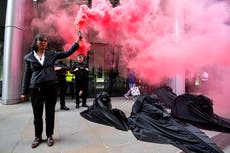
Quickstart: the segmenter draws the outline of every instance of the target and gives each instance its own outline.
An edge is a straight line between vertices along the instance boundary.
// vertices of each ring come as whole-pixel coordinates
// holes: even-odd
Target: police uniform
[[[67,108],[65,104],[65,99],[67,87],[66,77],[66,73],[69,68],[62,60],[59,60],[55,62],[55,67],[61,67],[61,69],[57,70],[56,71],[58,77],[59,83],[59,89],[60,105],[62,110],[69,110],[68,106]]]
[[[75,75],[75,92],[76,104],[76,108],[79,108],[80,98],[82,98],[82,105],[83,107],[87,107],[86,102],[88,94],[88,76],[89,72],[87,64],[83,63],[85,62],[79,63],[80,62],[75,62],[73,65],[71,72],[72,73]],[[79,95],[80,91],[83,91],[82,95]]]

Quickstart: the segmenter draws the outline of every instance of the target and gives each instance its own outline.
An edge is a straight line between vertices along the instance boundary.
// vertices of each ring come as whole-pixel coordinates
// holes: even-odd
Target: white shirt
[[[41,59],[35,51],[33,51],[35,57],[39,62],[42,66],[43,65],[45,57],[44,52],[43,53]]]

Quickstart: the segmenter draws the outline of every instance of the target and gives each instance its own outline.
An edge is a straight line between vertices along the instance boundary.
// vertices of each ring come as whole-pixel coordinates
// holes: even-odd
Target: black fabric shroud
[[[159,104],[159,100],[156,95],[149,95],[139,96],[133,105],[131,115],[127,118],[121,110],[117,109],[112,109],[109,96],[104,92],[99,94],[98,94],[94,101],[93,105],[86,110],[80,113],[82,117],[90,121],[97,123],[114,127],[120,130],[126,131],[131,130],[134,135],[138,140],[142,141],[155,143],[170,144],[175,146],[187,153],[223,153],[218,146],[201,131],[195,127],[189,124],[175,120],[170,115],[167,111],[163,106]]]
[[[171,117],[166,110],[162,106],[158,104],[158,100],[147,95],[148,96],[142,96],[137,99],[133,106],[131,115],[129,118],[129,125],[135,137],[139,140],[143,141],[156,143],[171,144],[179,148],[185,152],[190,153],[220,153],[222,152],[219,147],[200,130],[193,126],[176,120]]]
[[[230,120],[226,118],[216,115],[213,110],[213,103],[210,98],[207,97],[203,95],[196,95],[187,93],[181,95],[176,98],[172,108],[171,111],[171,115],[175,118],[179,118],[177,119],[183,120],[196,126],[200,128],[228,133],[230,133]]]
[[[158,97],[163,106],[167,108],[171,109],[174,103],[175,98],[176,100],[177,95],[174,93],[173,92],[171,88],[167,86],[162,86],[164,87],[160,87],[155,90],[154,95],[155,93]]]
[[[95,99],[92,106],[91,106],[86,110],[80,113],[81,116],[86,119],[93,122],[105,125],[114,127],[120,130],[127,131],[129,130],[128,125],[128,121],[126,116],[124,112],[118,109],[112,109],[111,101],[109,96],[107,93],[103,92],[102,92],[98,94]]]

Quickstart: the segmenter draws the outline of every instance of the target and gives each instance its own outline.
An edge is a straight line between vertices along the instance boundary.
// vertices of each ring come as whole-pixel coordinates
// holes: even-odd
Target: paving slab
[[[80,107],[80,109],[75,108],[74,100],[68,97],[66,104],[70,109],[69,111],[60,110],[60,105],[58,101],[56,109],[54,137],[55,143],[53,147],[48,147],[45,141],[46,137],[43,133],[44,142],[34,149],[31,148],[31,144],[34,138],[33,118],[31,104],[30,102],[12,105],[6,105],[0,104],[0,153],[181,153],[181,150],[171,145],[149,143],[136,140],[131,131],[124,132],[111,127],[87,121],[80,116],[80,112],[87,108]],[[230,135],[218,132],[203,130],[204,132],[218,144],[225,153],[230,153]],[[113,108],[117,108],[122,110],[129,117],[131,110],[134,100],[128,100],[123,97],[113,97],[112,102]],[[88,99],[88,104],[91,105],[94,99]]]

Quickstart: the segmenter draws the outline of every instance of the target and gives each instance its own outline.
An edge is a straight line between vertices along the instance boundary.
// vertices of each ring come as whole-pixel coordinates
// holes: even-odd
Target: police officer
[[[67,106],[66,108],[65,101],[66,92],[67,88],[66,75],[67,70],[69,70],[69,66],[68,68],[67,64],[64,63],[63,60],[57,60],[55,63],[55,70],[58,77],[59,83],[59,89],[60,105],[60,109],[63,110],[69,110],[69,109]]]
[[[74,63],[72,69],[71,68],[71,73],[75,74],[75,92],[76,104],[76,108],[79,108],[80,98],[82,98],[82,107],[88,107],[87,103],[86,105],[88,90],[88,76],[89,70],[86,63],[84,62],[85,58],[84,55],[80,54],[78,55],[77,56],[77,62]]]

